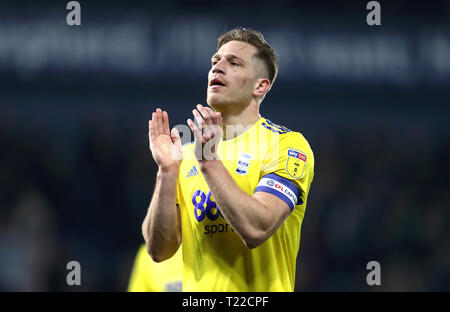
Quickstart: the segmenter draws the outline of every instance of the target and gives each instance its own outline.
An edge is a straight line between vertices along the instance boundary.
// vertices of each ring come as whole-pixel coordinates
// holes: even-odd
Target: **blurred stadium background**
[[[262,104],[262,114],[273,121],[302,132],[309,141],[316,156],[315,176],[302,229],[302,237],[297,269],[296,291],[450,291],[450,194],[449,190],[450,128],[450,3],[446,1],[381,1],[381,27],[366,25],[366,1],[225,1],[91,1],[81,1],[81,26],[66,26],[66,1],[0,1],[0,291],[125,291],[133,260],[142,239],[140,229],[152,193],[156,168],[148,148],[147,123],[154,108],[162,107],[168,110],[172,125],[184,123],[196,103],[205,103],[207,73],[218,35],[236,26],[244,26],[260,30],[279,54],[280,72],[274,87]],[[66,264],[72,260],[80,261],[82,271],[82,285],[77,288],[66,286]],[[370,287],[366,285],[366,264],[373,259],[381,263],[382,286]]]

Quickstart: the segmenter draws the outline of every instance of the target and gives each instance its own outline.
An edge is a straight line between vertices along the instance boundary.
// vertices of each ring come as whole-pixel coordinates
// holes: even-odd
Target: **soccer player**
[[[145,243],[139,249],[133,265],[128,286],[128,292],[178,292],[182,291],[182,258],[181,247],[176,254],[166,261],[158,263],[153,261],[147,252]]]
[[[296,260],[300,243],[301,226],[305,212],[308,194],[314,173],[314,155],[308,143],[301,133],[292,131],[259,115],[259,105],[274,83],[278,69],[278,61],[273,50],[259,32],[238,27],[219,37],[216,53],[212,56],[207,88],[207,102],[210,107],[199,105],[192,112],[197,125],[190,119],[186,121],[194,134],[194,143],[182,146],[177,128],[170,130],[167,112],[157,108],[149,122],[149,137],[151,154],[159,167],[154,192],[142,229],[149,253],[155,261],[163,261],[171,257],[178,249],[183,239],[183,291],[293,291],[295,284]]]

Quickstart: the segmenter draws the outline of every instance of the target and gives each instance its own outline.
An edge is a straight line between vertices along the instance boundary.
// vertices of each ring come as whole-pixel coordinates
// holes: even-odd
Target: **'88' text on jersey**
[[[214,221],[218,219],[225,221],[220,211],[212,197],[210,190],[207,194],[200,190],[196,190],[192,196],[192,202],[194,209],[194,215],[197,221],[202,222],[206,216],[209,220]],[[204,226],[204,234],[212,236],[217,233],[222,233],[230,231],[234,231],[228,223],[224,222],[224,223],[213,224]]]

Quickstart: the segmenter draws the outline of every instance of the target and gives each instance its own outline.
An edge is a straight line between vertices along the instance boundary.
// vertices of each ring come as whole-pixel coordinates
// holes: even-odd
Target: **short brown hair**
[[[278,60],[273,49],[267,42],[263,36],[260,32],[249,29],[239,27],[231,30],[226,33],[222,35],[218,38],[217,51],[225,44],[231,41],[240,41],[248,43],[254,46],[257,50],[256,57],[263,61],[266,67],[268,73],[268,77],[272,86],[277,76],[278,70]]]

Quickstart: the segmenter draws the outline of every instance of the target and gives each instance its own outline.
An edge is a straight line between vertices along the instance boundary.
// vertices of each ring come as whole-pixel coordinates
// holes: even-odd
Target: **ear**
[[[271,86],[270,80],[266,78],[260,78],[256,80],[255,87],[253,93],[254,96],[259,97],[263,96],[270,90]]]

